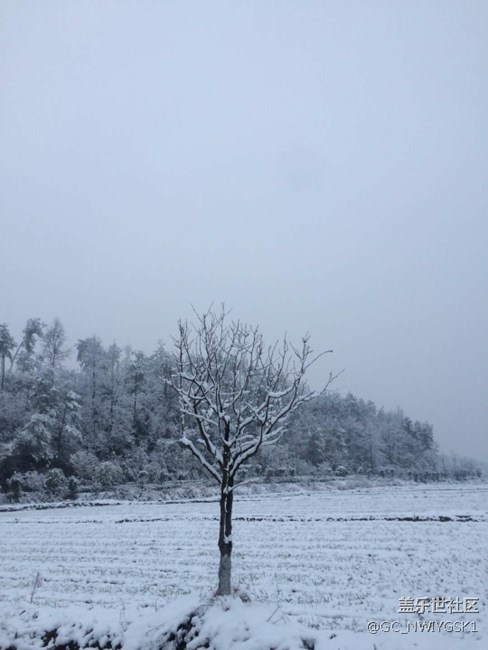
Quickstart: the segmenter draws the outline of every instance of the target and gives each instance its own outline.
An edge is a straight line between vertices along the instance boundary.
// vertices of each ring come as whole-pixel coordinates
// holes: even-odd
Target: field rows
[[[371,618],[397,619],[398,599],[403,596],[481,597],[480,620],[487,617],[486,566],[488,531],[486,485],[438,489],[430,487],[412,487],[238,499],[235,508],[234,581],[254,599],[276,604],[282,616],[332,629],[362,630]],[[134,503],[130,504],[40,511],[24,510],[0,513],[0,604],[29,600],[38,570],[42,579],[33,596],[35,603],[54,606],[93,603],[122,609],[129,606],[157,607],[177,596],[194,590],[207,597],[215,586],[218,555],[217,546],[217,507],[215,503],[191,503],[169,504]],[[469,515],[478,521],[388,521],[390,515],[447,516]],[[346,520],[358,516],[365,520]]]

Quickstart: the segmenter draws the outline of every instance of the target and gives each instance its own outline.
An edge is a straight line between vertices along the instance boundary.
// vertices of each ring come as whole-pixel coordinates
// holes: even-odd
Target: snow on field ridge
[[[295,622],[283,621],[279,608],[261,604],[245,603],[238,598],[227,597],[202,605],[195,593],[177,599],[160,609],[149,613],[121,611],[93,607],[83,611],[73,607],[56,609],[28,606],[21,611],[9,611],[0,623],[0,650],[41,650],[45,648],[80,650],[95,648],[106,650],[199,650],[206,648],[217,650],[407,650],[414,647],[418,650],[458,650],[469,646],[461,636],[439,638],[439,634],[410,632],[408,636],[397,635],[392,638],[378,638],[343,630],[334,633],[308,628]]]
[[[487,604],[486,566],[488,531],[487,485],[449,485],[445,486],[405,486],[237,499],[236,505],[234,569],[236,583],[250,596],[252,603],[234,603],[225,615],[208,608],[201,627],[219,626],[221,636],[248,626],[255,646],[235,641],[224,650],[264,648],[263,621],[271,626],[269,633],[292,639],[290,630],[303,630],[317,641],[316,648],[363,650],[423,649],[480,649],[486,640]],[[111,634],[126,650],[136,650],[136,637],[145,630],[149,636],[140,643],[151,644],[172,606],[188,610],[207,601],[215,583],[218,558],[216,504],[212,502],[184,502],[176,503],[124,503],[61,509],[1,511],[0,517],[0,648],[17,634],[26,649],[37,647],[29,641],[28,630],[45,621],[51,624],[101,626],[101,636]],[[397,614],[400,597],[479,597],[479,614],[424,616],[440,622],[475,620],[478,633],[437,631],[368,634],[367,625],[370,620],[410,622],[420,619],[415,615]],[[415,521],[400,520],[405,515],[419,518]]]

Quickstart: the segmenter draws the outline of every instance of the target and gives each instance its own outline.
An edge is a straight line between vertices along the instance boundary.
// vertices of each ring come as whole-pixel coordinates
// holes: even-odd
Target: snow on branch
[[[193,455],[197,458],[204,468],[215,478],[220,486],[222,476],[218,469],[214,467],[211,463],[207,461],[203,455],[196,447],[192,441],[184,434],[180,440],[181,444],[189,449]]]
[[[265,347],[260,330],[238,321],[227,322],[228,314],[223,306],[220,312],[209,310],[200,316],[195,310],[196,320],[194,324],[179,321],[179,337],[175,340],[174,371],[169,382],[178,395],[181,414],[182,442],[213,477],[223,485],[227,481],[232,481],[240,466],[257,453],[262,446],[275,444],[283,434],[288,417],[304,403],[324,393],[337,375],[330,374],[323,391],[310,391],[305,384],[305,373],[313,364],[331,349],[314,356],[307,335],[303,337],[301,346],[295,347],[285,339],[271,346]],[[193,423],[200,448],[183,433],[189,423]]]

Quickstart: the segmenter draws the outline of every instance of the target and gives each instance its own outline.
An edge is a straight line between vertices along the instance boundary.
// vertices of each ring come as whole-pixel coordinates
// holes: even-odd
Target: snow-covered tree
[[[32,415],[27,423],[17,435],[14,441],[14,451],[16,455],[20,457],[28,468],[35,467],[46,467],[54,457],[52,441],[52,432],[54,424],[53,418],[49,414],[36,412]]]
[[[40,318],[29,318],[24,329],[22,338],[13,355],[11,361],[10,372],[12,370],[16,361],[19,369],[25,373],[32,373],[34,369],[34,353],[37,339],[42,339],[44,335],[44,329],[45,325]]]
[[[103,348],[101,340],[95,336],[77,341],[77,359],[81,367],[84,379],[83,396],[84,394],[84,406],[83,413],[84,429],[87,434],[87,441],[90,449],[96,449],[99,445],[98,437],[102,422],[100,387],[101,380],[101,376],[105,369],[105,352]]]
[[[64,468],[68,465],[69,457],[76,449],[81,441],[80,420],[79,414],[80,410],[79,396],[70,389],[67,381],[61,381],[56,372],[49,367],[44,369],[35,379],[33,386],[31,401],[33,409],[29,419],[16,436],[14,440],[14,451],[27,467],[42,467],[54,463]]]
[[[147,360],[142,351],[130,351],[130,355],[127,364],[125,381],[127,393],[131,396],[132,406],[133,431],[136,441],[140,442],[147,434],[147,421],[145,422],[143,417],[140,412],[140,397],[146,384]]]
[[[43,352],[45,361],[48,366],[53,369],[57,368],[61,362],[69,356],[69,350],[65,349],[66,336],[64,328],[59,318],[55,318],[51,326],[48,327],[44,333],[43,340]]]
[[[15,342],[8,329],[7,325],[4,323],[0,325],[0,391],[4,391],[5,378],[6,359],[12,359],[12,352],[15,347]]]
[[[218,544],[220,552],[217,593],[225,596],[231,592],[232,517],[234,491],[238,486],[237,475],[241,467],[263,447],[276,443],[283,433],[287,418],[301,405],[315,397],[316,393],[308,389],[304,381],[306,371],[320,355],[314,357],[308,341],[308,336],[303,338],[301,348],[296,348],[285,340],[267,348],[258,329],[238,321],[228,323],[224,309],[219,314],[212,311],[197,316],[195,325],[179,322],[179,336],[175,343],[174,375],[171,382],[179,397],[182,417],[182,442],[220,486],[220,514]],[[330,375],[327,386],[334,378]]]
[[[80,410],[81,412],[80,396],[73,391],[64,389],[60,392],[56,416],[56,422],[53,434],[53,444],[55,452],[55,458],[58,464],[62,466],[67,466],[70,456],[80,444],[82,436],[80,428],[81,423]]]

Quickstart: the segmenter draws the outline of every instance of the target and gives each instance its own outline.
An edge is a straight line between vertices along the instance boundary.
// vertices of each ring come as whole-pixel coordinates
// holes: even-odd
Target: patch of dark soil
[[[70,640],[66,642],[58,643],[58,629],[54,629],[45,632],[41,637],[42,645],[45,648],[49,648],[49,650],[80,650],[80,644],[75,640]],[[113,643],[109,635],[109,637],[102,645],[98,639],[86,639],[83,643],[83,648],[92,648],[95,650],[121,650],[121,643]],[[93,630],[88,630],[87,635],[89,636]]]

